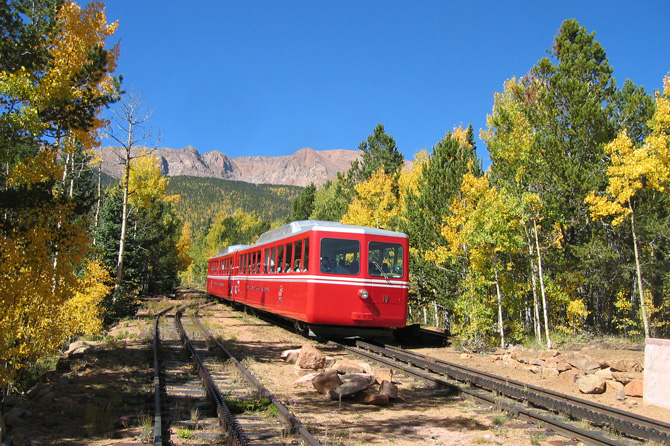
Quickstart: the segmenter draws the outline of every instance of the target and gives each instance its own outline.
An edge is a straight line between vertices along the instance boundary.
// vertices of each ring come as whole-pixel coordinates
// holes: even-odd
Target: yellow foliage
[[[163,176],[161,173],[158,160],[153,154],[144,152],[131,161],[131,165],[129,183],[129,200],[130,204],[138,208],[146,208],[151,206],[156,200],[165,198],[165,194],[168,186],[168,178]],[[174,201],[177,196],[169,196],[169,200]]]
[[[73,217],[72,204],[48,203],[43,208],[28,210],[16,216],[22,227],[0,232],[0,386],[11,380],[17,370],[41,357],[57,350],[67,337],[79,332],[93,332],[101,325],[95,306],[104,291],[100,284],[104,275],[94,264],[87,261],[86,256],[91,242],[83,225]],[[86,312],[75,315],[68,311],[68,307],[81,308],[86,307]]]
[[[347,224],[389,229],[392,227],[392,221],[399,216],[399,198],[394,191],[395,183],[394,174],[385,174],[383,166],[369,178],[370,179],[355,186],[355,189],[358,195],[349,206],[346,214],[342,217],[341,222]]]

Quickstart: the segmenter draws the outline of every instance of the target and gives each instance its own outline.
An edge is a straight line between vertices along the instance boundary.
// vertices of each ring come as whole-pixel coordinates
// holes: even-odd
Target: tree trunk
[[[494,260],[495,283],[496,287],[498,306],[498,322],[500,331],[501,343],[501,348],[505,348],[504,326],[503,315],[502,299],[502,295],[500,287],[498,273],[497,264]]]
[[[534,250],[532,238],[528,236],[529,255],[531,266],[531,278],[533,297],[533,323],[536,341],[540,344],[542,340],[541,325],[539,309],[539,302],[536,276],[537,278],[537,268],[534,257]]]
[[[548,318],[548,309],[545,289],[543,279],[543,273],[541,253],[540,249],[539,244],[538,234],[536,220],[533,221],[534,226],[534,230],[535,242],[537,251],[538,269],[538,277],[539,277],[542,299],[544,318],[545,328],[545,332],[547,344],[547,348],[552,349],[552,344],[550,334]]]
[[[122,208],[122,213],[121,232],[119,242],[119,248],[117,262],[117,267],[113,301],[116,301],[123,279],[124,257],[127,228],[129,188],[131,154],[132,142],[132,125],[129,125],[128,138],[128,142],[126,148],[126,156],[124,174],[123,201]]]
[[[636,265],[637,282],[641,313],[643,321],[645,336],[646,339],[651,336],[649,324],[646,309],[646,304],[644,295],[641,271],[641,266],[639,256],[639,251],[636,232],[633,208],[629,199],[629,206],[631,210],[631,227],[634,245],[634,250]]]

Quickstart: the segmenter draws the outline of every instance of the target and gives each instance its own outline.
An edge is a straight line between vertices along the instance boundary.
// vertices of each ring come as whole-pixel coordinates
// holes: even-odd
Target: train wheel
[[[308,332],[308,326],[305,322],[297,320],[294,321],[294,326],[295,330],[302,334],[304,334]]]

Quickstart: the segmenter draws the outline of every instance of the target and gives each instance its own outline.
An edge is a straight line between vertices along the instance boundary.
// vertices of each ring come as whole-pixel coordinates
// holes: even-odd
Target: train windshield
[[[369,243],[368,262],[368,272],[370,276],[378,276],[398,278],[403,278],[403,263],[404,261],[402,245],[394,243],[380,242],[373,241]]]
[[[357,275],[360,271],[360,242],[357,240],[328,238],[321,239],[320,262],[320,271],[324,273],[351,275]]]

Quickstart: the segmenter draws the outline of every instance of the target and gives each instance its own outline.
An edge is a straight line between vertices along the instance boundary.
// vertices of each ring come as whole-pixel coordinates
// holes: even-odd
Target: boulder
[[[580,392],[586,394],[600,394],[605,392],[606,388],[606,384],[605,380],[595,375],[587,375],[578,379],[578,387]]]
[[[293,382],[293,386],[297,386],[304,385],[311,382],[319,373],[315,372],[312,373],[308,374],[307,374],[301,377],[297,380]]]
[[[380,386],[380,392],[378,393],[385,395],[389,398],[396,399],[398,398],[398,386],[389,381],[383,380]]]
[[[296,363],[301,350],[302,349],[293,349],[291,350],[286,350],[281,353],[281,359],[290,364],[294,364]]]
[[[326,358],[324,354],[316,348],[309,344],[305,344],[301,349],[297,359],[296,365],[302,369],[306,369],[317,370],[323,369],[325,364]]]
[[[626,396],[635,397],[643,397],[643,387],[644,389],[643,380],[635,379],[626,384],[624,388],[624,392]]]
[[[377,383],[381,385],[382,381],[387,381],[392,382],[393,380],[393,369],[388,368],[376,368],[374,371],[375,378]]]
[[[338,387],[333,389],[328,392],[331,399],[337,400],[343,397],[350,396],[363,391],[367,389],[373,385],[375,381],[374,375],[354,374],[341,375],[340,379],[342,380],[343,384]]]
[[[372,374],[372,369],[370,365],[366,363],[344,359],[335,363],[333,367],[334,369],[343,374],[350,373],[359,373]]]
[[[316,390],[320,393],[323,394],[342,385],[343,383],[340,379],[337,370],[330,370],[316,375],[311,381]]]
[[[389,405],[389,397],[384,394],[374,394],[363,392],[357,396],[356,401],[363,404],[378,405]]]

